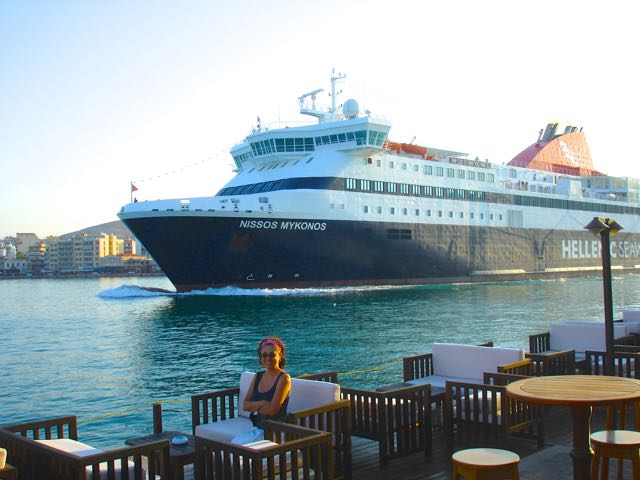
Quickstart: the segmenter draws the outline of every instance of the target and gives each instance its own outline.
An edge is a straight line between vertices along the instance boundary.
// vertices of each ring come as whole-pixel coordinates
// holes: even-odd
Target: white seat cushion
[[[588,323],[574,323],[554,324],[550,326],[550,349],[554,351],[575,350],[577,359],[579,353],[584,354],[585,350],[600,351],[606,351],[605,328],[604,323],[597,323],[589,324]],[[628,335],[628,328],[622,324],[614,324],[614,338],[619,338]]]
[[[242,372],[240,379],[239,403],[238,410],[239,410],[238,415],[244,417],[249,418],[250,413],[243,409],[243,402],[251,384],[251,383],[256,375],[254,372],[247,372]]]
[[[61,439],[43,440],[35,440],[40,443],[64,452],[72,454],[79,457],[84,457],[105,452],[103,450],[97,449],[78,441],[66,438]],[[108,475],[108,467],[106,462],[99,463],[100,469],[100,480],[106,480]],[[115,476],[117,480],[121,478],[121,463],[119,459],[114,461]],[[135,468],[133,462],[128,461],[128,468],[129,478],[133,478],[135,472]],[[92,476],[92,467],[88,466],[86,469],[86,479],[91,480]],[[143,470],[143,478],[146,474]]]
[[[262,440],[246,444],[243,446],[256,450],[267,450],[273,447],[279,447],[278,443],[266,440]],[[287,479],[292,479],[291,468],[291,452],[287,452],[286,457]],[[274,474],[279,477],[280,473],[280,458],[278,456],[274,457]],[[268,464],[266,458],[263,461],[263,473],[266,478],[268,472]],[[302,452],[298,451],[297,454],[297,460],[301,466],[303,462]],[[298,473],[298,478],[303,478],[303,468],[299,466]],[[315,478],[315,472],[311,471],[312,478]]]
[[[205,424],[197,425],[195,431],[196,436],[216,441],[229,442],[237,435],[244,432],[247,432],[253,428],[252,422],[247,417],[236,417],[229,419]]]
[[[450,381],[470,383],[480,384],[484,383],[482,377],[478,378],[468,378],[450,377],[435,375],[431,375],[431,376],[410,380],[406,382],[415,385],[431,384],[433,388],[434,387],[446,388],[446,381]]]
[[[340,400],[340,385],[328,382],[309,380],[295,378],[291,380],[291,390],[287,411],[293,413],[312,408],[317,407]]]
[[[497,347],[483,347],[472,345],[441,343],[434,343],[432,347],[433,363],[433,373],[438,376],[468,379],[482,379],[484,372],[496,372],[498,366],[515,362],[524,359],[524,349]]]
[[[36,440],[36,442],[46,445],[52,448],[76,455],[77,456],[82,457],[104,452],[103,450],[97,449],[78,441],[67,438],[60,438],[62,439],[40,440]]]

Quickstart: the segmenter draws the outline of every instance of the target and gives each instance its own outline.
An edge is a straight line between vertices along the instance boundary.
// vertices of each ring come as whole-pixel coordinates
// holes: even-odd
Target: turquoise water
[[[293,375],[337,369],[344,385],[370,387],[402,380],[402,356],[425,352],[433,341],[475,343],[492,340],[498,345],[527,348],[529,334],[545,331],[550,323],[571,319],[602,320],[602,279],[594,278],[491,284],[433,286],[402,288],[361,288],[318,290],[249,291],[225,289],[187,295],[150,293],[136,286],[173,288],[165,277],[7,280],[0,282],[0,424],[71,414],[78,416],[80,439],[98,447],[118,447],[125,438],[151,432],[151,401],[164,401],[164,428],[191,431],[190,395],[236,385],[241,371],[258,369],[254,346],[264,335],[279,335],[288,347],[288,371]],[[623,308],[640,309],[640,275],[614,277],[615,318],[620,317]]]

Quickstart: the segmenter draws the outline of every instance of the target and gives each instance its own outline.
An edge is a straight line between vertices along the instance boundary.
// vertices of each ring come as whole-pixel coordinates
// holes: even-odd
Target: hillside
[[[59,237],[63,238],[67,238],[77,234],[85,233],[91,236],[94,235],[98,235],[101,233],[113,234],[120,238],[134,238],[134,236],[120,220],[115,221],[88,227],[77,231],[67,233]]]

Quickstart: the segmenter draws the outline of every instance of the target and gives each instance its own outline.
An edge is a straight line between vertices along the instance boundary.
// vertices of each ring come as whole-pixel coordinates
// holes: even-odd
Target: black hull
[[[519,279],[592,274],[600,268],[599,240],[587,231],[479,227],[473,226],[315,220],[252,219],[209,217],[150,217],[123,219],[126,225],[148,250],[178,291],[235,286],[246,288],[296,288],[371,285],[418,285],[422,284]],[[632,268],[639,263],[640,235],[622,233],[615,237],[613,265]]]

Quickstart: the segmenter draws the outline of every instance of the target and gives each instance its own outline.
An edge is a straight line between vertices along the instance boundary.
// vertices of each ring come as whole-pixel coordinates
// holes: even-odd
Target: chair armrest
[[[497,366],[497,371],[501,373],[506,373],[518,375],[531,376],[533,368],[533,363],[531,358],[525,358],[525,359],[514,362],[507,364]]]
[[[374,435],[401,430],[407,425],[425,424],[430,433],[430,419],[431,387],[430,383],[381,392],[343,387],[341,391],[342,398],[350,401],[351,409],[351,417],[353,432],[359,435]]]
[[[546,332],[538,334],[529,335],[529,351],[532,353],[539,353],[551,350],[550,341],[550,332]]]
[[[287,473],[291,473],[291,477],[299,478],[297,470],[301,469],[303,478],[315,478],[319,480],[333,480],[334,474],[332,436],[328,433],[274,421],[265,421],[265,439],[276,444],[256,448],[196,437],[196,458],[195,467],[196,478],[241,478],[251,479],[264,478],[270,480],[278,478],[287,478]]]
[[[624,345],[635,346],[640,344],[640,335],[636,334],[629,334],[629,335],[621,337],[615,338],[614,340],[614,344],[619,345]]]
[[[315,407],[295,412],[289,412],[288,416],[290,420],[300,426],[305,426],[309,428],[330,432],[333,438],[333,443],[336,471],[342,474],[345,478],[350,479],[352,472],[351,441],[352,434],[351,413],[351,406],[349,400],[343,399]]]
[[[421,378],[433,375],[433,357],[432,353],[427,353],[418,355],[406,357],[403,358],[403,371],[404,381],[413,380],[417,378]]]
[[[323,381],[331,383],[338,383],[338,371],[327,371],[329,372],[324,372],[313,374],[304,374],[297,377],[298,378],[308,380]]]
[[[640,352],[640,345],[629,345],[621,344],[623,345],[615,344],[614,347],[614,351],[627,352],[631,352],[636,353]]]
[[[483,377],[483,383],[489,385],[493,385],[504,386],[510,383],[518,380],[525,379],[529,377],[528,375],[513,374],[509,373],[493,372],[484,372]]]
[[[43,439],[68,438],[75,440],[78,438],[77,431],[77,421],[76,416],[66,416],[57,418],[45,419],[19,424],[4,426],[1,427],[22,436],[36,440]],[[56,436],[52,436],[55,431]]]
[[[350,418],[350,401],[345,399],[294,412],[288,412],[289,418],[301,426],[306,426],[309,428],[327,431],[331,426],[326,414],[330,414],[334,412],[341,417]],[[350,420],[342,425],[347,426],[350,432],[351,426]]]
[[[115,471],[115,462],[120,459],[120,465],[121,471],[126,470],[129,458],[132,458],[134,469],[134,479],[138,478],[143,479],[142,470],[143,466],[142,457],[146,457],[148,460],[145,467],[149,476],[144,478],[154,478],[159,475],[163,478],[168,478],[169,472],[164,470],[169,468],[170,463],[170,445],[169,440],[164,439],[159,441],[107,451],[95,454],[75,458],[73,462],[75,471],[77,472],[78,478],[84,478],[86,468],[90,467],[95,478],[102,478],[100,474],[101,464],[106,463],[106,468],[109,471]],[[103,475],[105,474],[105,465],[102,465]]]
[[[536,376],[551,375],[571,375],[575,374],[576,369],[575,350],[565,350],[563,351],[555,352],[533,353],[526,353],[524,357],[532,359],[532,374]]]
[[[630,352],[614,352],[614,376],[640,379],[640,353]],[[605,375],[606,352],[592,351],[585,351],[586,363],[586,373],[590,375]]]
[[[240,409],[239,387],[208,392],[201,394],[191,396],[192,412],[192,426],[193,432],[195,435],[195,427],[198,425],[236,417]]]

